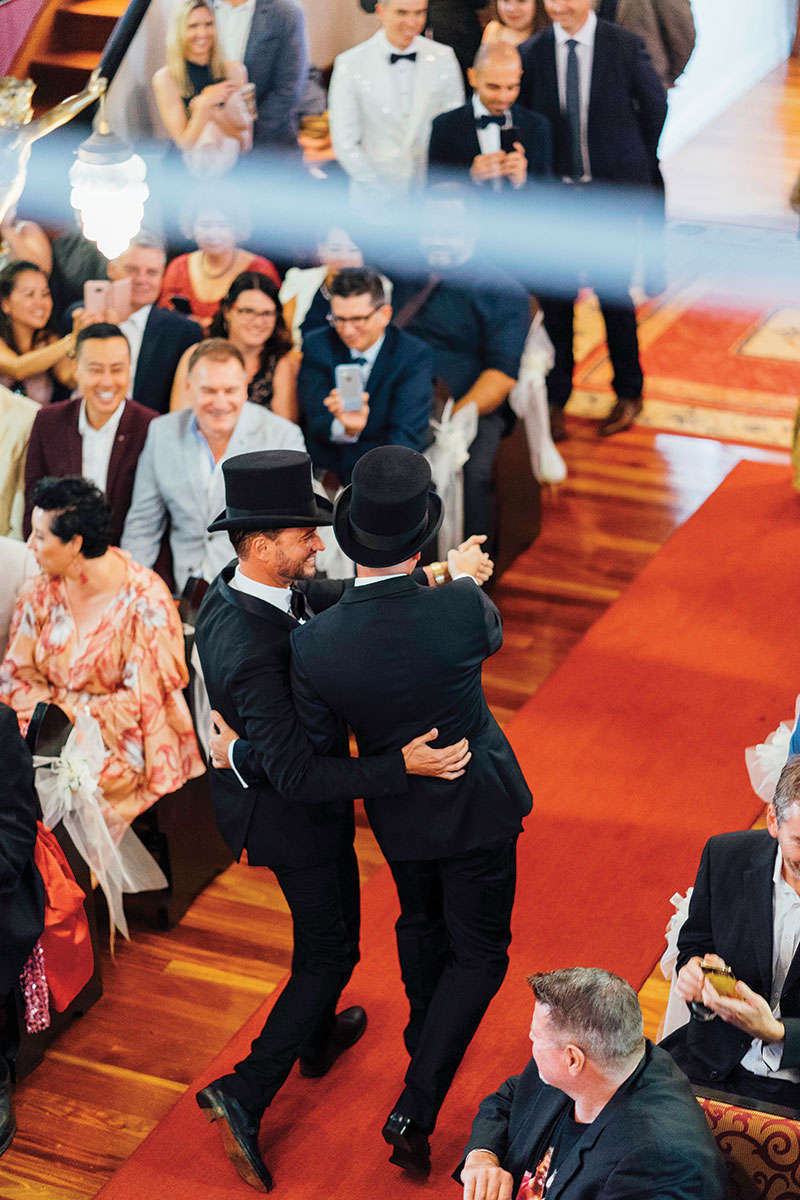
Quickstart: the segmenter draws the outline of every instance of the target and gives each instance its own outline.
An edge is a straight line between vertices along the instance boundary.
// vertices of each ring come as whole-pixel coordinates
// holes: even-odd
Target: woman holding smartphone
[[[56,381],[69,389],[74,383],[73,353],[76,329],[60,339],[50,324],[53,306],[48,280],[41,268],[32,262],[23,260],[11,263],[0,272],[0,384],[13,391],[22,392],[37,403],[44,404],[51,402]]]

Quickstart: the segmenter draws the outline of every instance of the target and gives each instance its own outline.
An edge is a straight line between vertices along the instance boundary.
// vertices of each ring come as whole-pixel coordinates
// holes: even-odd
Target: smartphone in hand
[[[363,385],[361,372],[357,364],[338,364],[335,368],[335,385],[340,397],[344,411],[351,412],[361,410],[363,402]]]
[[[517,141],[521,144],[522,137],[520,128],[513,126],[500,128],[500,136],[501,150],[506,153],[514,152],[514,145]]]

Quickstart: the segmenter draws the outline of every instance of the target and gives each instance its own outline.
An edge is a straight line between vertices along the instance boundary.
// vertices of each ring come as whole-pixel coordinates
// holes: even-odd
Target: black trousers
[[[502,439],[509,430],[511,421],[505,404],[498,409],[486,415],[479,417],[477,434],[469,448],[469,457],[463,468],[464,502],[464,538],[477,534],[487,534],[487,542],[483,548],[492,555],[496,547],[496,516],[493,480],[493,464]]]
[[[622,300],[616,295],[613,301],[598,292],[598,298],[606,330],[606,337],[614,374],[612,385],[615,393],[619,398],[637,399],[642,395],[643,375],[639,356],[638,335],[635,308],[630,296]],[[545,328],[554,346],[555,361],[546,381],[549,404],[564,408],[571,394],[574,365],[573,336],[574,306],[577,290],[572,297],[546,298],[541,299]]]
[[[352,844],[339,857],[321,865],[296,869],[279,868],[274,873],[290,909],[293,921],[294,945],[290,977],[245,1059],[235,1066],[234,1074],[223,1077],[222,1084],[258,1120],[284,1082],[297,1058],[323,1047],[333,1027],[337,1002],[358,960],[360,915],[358,865]]]
[[[757,1075],[738,1064],[723,1077],[694,1055],[687,1044],[686,1034],[689,1027],[684,1025],[665,1038],[661,1044],[692,1083],[704,1087],[795,1109],[800,1109],[800,1084],[786,1080]]]
[[[404,1036],[411,1060],[396,1108],[431,1133],[452,1079],[490,1002],[503,981],[507,969],[511,914],[516,884],[516,838],[439,860],[390,862],[402,909],[395,930],[403,980],[410,1007],[410,1017]]]

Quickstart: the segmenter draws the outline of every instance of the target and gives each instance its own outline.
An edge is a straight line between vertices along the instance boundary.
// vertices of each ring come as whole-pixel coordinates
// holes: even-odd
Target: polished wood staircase
[[[12,64],[11,73],[19,77],[31,77],[37,86],[33,101],[37,112],[51,107],[67,96],[81,91],[91,72],[99,63],[102,51],[117,20],[127,8],[127,0],[47,0]]]

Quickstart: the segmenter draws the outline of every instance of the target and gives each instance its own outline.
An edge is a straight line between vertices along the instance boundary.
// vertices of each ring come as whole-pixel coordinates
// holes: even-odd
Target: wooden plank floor
[[[116,962],[104,961],[105,996],[61,1038],[14,1098],[20,1130],[11,1149],[0,1160],[0,1200],[75,1200],[92,1197],[282,977],[290,963],[290,920],[270,872],[234,865],[201,896],[174,931],[136,927],[132,942],[118,945]],[[603,442],[590,423],[572,419],[564,453],[570,473],[565,486],[545,497],[542,535],[504,578],[495,595],[505,620],[505,646],[485,668],[486,690],[498,718],[506,723],[669,537],[743,457],[787,461],[784,455],[637,429]],[[788,74],[774,73],[750,95],[756,108],[773,98],[769,116],[786,134],[784,159],[762,158],[763,110],[755,121],[745,100],[686,148],[673,176],[679,181],[681,216],[758,213],[765,170],[770,172],[769,206],[778,206],[780,190],[800,159],[796,149],[800,76],[796,64]],[[653,1034],[663,1009],[665,986],[654,979],[643,991],[648,1031]],[[380,854],[363,823],[356,837],[363,879],[380,866]],[[730,138],[725,131],[732,118],[741,134]],[[714,158],[713,171],[704,166],[705,147]]]

